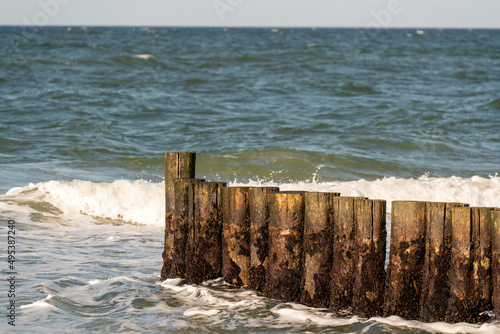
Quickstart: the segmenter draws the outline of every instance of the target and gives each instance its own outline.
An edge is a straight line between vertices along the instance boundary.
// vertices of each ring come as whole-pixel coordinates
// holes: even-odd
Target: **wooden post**
[[[451,246],[452,228],[451,209],[454,207],[465,207],[469,205],[458,203],[428,202],[426,210],[426,248],[422,287],[420,317],[421,321],[431,322],[444,321],[450,293],[449,273],[451,258]]]
[[[468,283],[468,277],[471,273],[472,239],[471,241],[472,231],[472,217],[471,208],[467,207],[457,207],[452,209],[451,213],[452,217],[452,241],[451,256],[450,279],[450,295],[446,317],[446,321],[452,322],[465,321],[470,316],[467,303],[469,297],[467,293],[470,286]]]
[[[406,319],[417,319],[419,315],[423,271],[425,251],[425,236],[426,228],[425,224],[426,208],[426,202],[410,201],[392,201],[391,239],[389,259],[385,291],[384,310],[384,316],[396,315]]]
[[[205,280],[218,278],[221,274],[222,260],[222,244],[221,240],[222,226],[222,188],[227,184],[222,182],[201,182],[190,184],[189,207],[189,219],[186,264],[186,282],[198,284]]]
[[[314,307],[329,307],[330,299],[330,274],[332,263],[332,244],[334,217],[334,197],[340,195],[337,193],[326,193],[312,192],[310,193],[305,193],[304,237],[303,242],[303,262],[302,291],[300,301],[303,304]]]
[[[263,292],[265,287],[268,262],[269,224],[270,215],[269,210],[271,193],[280,191],[278,187],[259,187],[257,188],[250,188],[249,194],[250,228],[250,257],[249,280],[248,287],[257,291]]]
[[[383,311],[385,280],[385,265],[386,243],[387,232],[386,229],[386,201],[382,200],[376,200],[358,199],[354,201],[354,205],[356,224],[356,270],[355,281],[353,289],[353,314],[369,317],[382,315]]]
[[[500,209],[495,209],[490,212],[491,216],[492,236],[492,300],[493,312],[498,316],[500,316]]]
[[[192,152],[167,152],[165,155],[165,191],[166,209],[166,213],[174,214],[175,206],[175,197],[174,180],[178,178],[194,178],[195,176],[196,153]]]
[[[490,208],[452,208],[452,239],[450,281],[450,295],[446,318],[450,322],[457,322],[461,321],[474,322],[481,321],[487,318],[480,313],[489,309],[491,300],[491,278],[490,264],[491,238],[491,221]]]
[[[249,205],[249,187],[229,187],[223,189],[223,221],[222,244],[222,275],[226,282],[239,286],[248,285],[249,279],[250,251],[249,242],[250,244],[250,228]]]
[[[355,255],[356,249],[356,241],[355,239],[356,231],[354,209],[354,199],[367,199],[363,197],[334,197],[334,216],[333,243],[332,262],[330,292],[330,310],[334,312],[342,310],[348,310],[352,307],[353,289],[355,278],[355,271],[356,259]]]
[[[186,253],[188,229],[189,199],[189,187],[190,183],[200,182],[204,182],[204,179],[186,178],[174,179],[174,190],[175,196],[174,213],[171,219],[166,220],[166,235],[169,235],[168,247],[165,248],[165,252],[168,252],[166,258],[169,259],[169,266],[164,266],[165,270],[169,268],[169,272],[162,272],[162,279],[171,278],[185,278],[186,262]]]
[[[163,262],[163,266],[161,272],[161,278],[164,279],[168,278],[172,272],[171,266],[174,260],[173,256],[175,252],[173,245],[174,236],[173,232],[170,228],[175,210],[175,197],[174,180],[180,178],[194,178],[195,176],[196,153],[192,152],[167,152],[165,155],[165,229],[164,250],[162,254]]]
[[[304,221],[304,192],[283,192],[273,193],[271,197],[270,210],[269,237],[269,263],[266,278],[266,284],[265,293],[267,297],[288,301],[298,301],[300,297],[300,287],[302,272],[302,256]]]
[[[478,314],[478,315],[485,311],[491,310],[492,283],[491,278],[492,273],[491,269],[492,249],[492,229],[491,212],[493,208],[481,207],[483,208],[472,208],[472,239],[473,243],[472,256],[472,273],[470,277],[472,281],[471,284],[472,291],[471,292],[473,302],[471,312]],[[481,316],[475,318],[479,321],[483,320]],[[483,317],[485,321],[487,319]]]

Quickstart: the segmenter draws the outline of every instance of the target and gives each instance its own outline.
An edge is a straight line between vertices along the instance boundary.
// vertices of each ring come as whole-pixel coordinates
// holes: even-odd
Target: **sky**
[[[408,27],[415,28],[500,28],[500,0],[140,0],[0,0],[0,25],[35,26],[50,26],[54,25],[71,26],[226,26],[301,27],[361,27],[394,28]]]

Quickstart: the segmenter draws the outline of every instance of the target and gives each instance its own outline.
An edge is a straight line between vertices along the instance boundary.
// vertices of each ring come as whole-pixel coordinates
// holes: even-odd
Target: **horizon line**
[[[44,28],[91,28],[109,28],[113,27],[120,28],[197,28],[232,29],[350,29],[373,30],[390,30],[417,29],[422,30],[426,29],[431,30],[500,30],[500,27],[470,27],[466,26],[462,27],[457,27],[453,26],[447,27],[425,26],[412,26],[390,27],[376,27],[354,26],[308,26],[304,25],[296,26],[288,26],[282,25],[270,26],[264,25],[260,26],[254,25],[231,26],[205,25],[116,25],[108,24],[98,25],[92,24],[88,25],[82,24],[69,25],[61,24],[42,25],[8,24],[0,24],[0,27],[33,28],[39,29]]]

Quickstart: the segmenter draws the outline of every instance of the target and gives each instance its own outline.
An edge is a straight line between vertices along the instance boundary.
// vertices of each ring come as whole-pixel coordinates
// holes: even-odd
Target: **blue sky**
[[[295,26],[318,27],[406,27],[425,28],[429,27],[444,28],[500,28],[500,0],[140,0],[1,0],[0,25],[33,25],[37,26],[52,25],[128,25],[151,26],[259,26],[274,27]]]

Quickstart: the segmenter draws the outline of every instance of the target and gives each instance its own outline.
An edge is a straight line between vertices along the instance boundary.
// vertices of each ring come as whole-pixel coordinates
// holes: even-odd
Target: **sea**
[[[418,29],[199,28],[149,27],[23,27],[0,27],[0,217],[1,259],[0,296],[2,333],[496,333],[500,333],[500,320],[494,318],[479,324],[424,323],[391,316],[368,318],[269,299],[248,289],[231,286],[218,279],[193,286],[179,278],[160,281],[164,232],[164,152],[197,151],[197,177],[213,181],[226,181],[231,186],[278,186],[285,190],[327,191],[386,200],[389,224],[392,200],[413,200],[463,202],[475,206],[500,206],[500,30]]]

